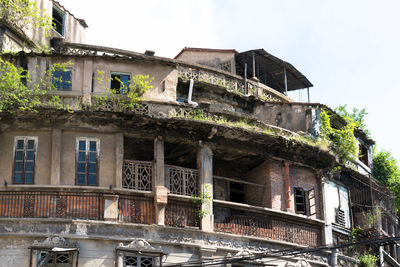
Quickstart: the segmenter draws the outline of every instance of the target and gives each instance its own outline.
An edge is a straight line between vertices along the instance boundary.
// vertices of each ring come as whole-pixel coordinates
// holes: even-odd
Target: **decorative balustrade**
[[[165,174],[167,186],[172,194],[184,195],[191,196],[198,194],[198,171],[194,169],[185,168],[176,166],[169,165],[165,165]]]
[[[246,94],[245,85],[243,80],[237,76],[224,73],[219,73],[218,71],[214,71],[210,69],[196,68],[178,66],[178,73],[179,77],[183,80],[188,80],[192,79],[195,81],[207,83],[218,86],[226,88],[228,91],[239,94],[244,95]],[[248,80],[247,85],[247,91],[249,95],[258,96],[264,100],[274,102],[289,102],[288,98],[278,92],[273,92],[273,90],[264,85]]]
[[[153,163],[151,162],[140,161],[128,160],[124,160],[123,167],[123,173],[122,184],[123,188],[144,191],[152,191],[153,171]]]
[[[10,191],[0,191],[0,217],[19,218],[55,218],[78,219],[83,219],[102,220],[103,218],[104,206],[103,193],[70,192],[38,191],[32,192]]]
[[[153,197],[149,196],[129,195],[124,195],[120,194],[119,197],[118,206],[119,214],[118,218],[120,221],[127,222],[143,224],[155,224],[155,211],[154,206]]]
[[[248,207],[240,207],[233,204],[222,204],[214,201],[214,231],[241,235],[254,236],[298,244],[306,246],[315,246],[320,245],[322,236],[322,227],[311,223],[306,223],[305,220],[301,221],[297,218],[286,218],[281,214],[270,211],[257,211]]]
[[[200,207],[196,204],[189,200],[181,200],[169,198],[166,206],[165,213],[165,225],[176,227],[198,227],[200,223],[199,213]]]

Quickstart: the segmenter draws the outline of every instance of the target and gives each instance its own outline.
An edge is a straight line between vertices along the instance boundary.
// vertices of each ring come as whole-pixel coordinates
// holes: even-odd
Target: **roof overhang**
[[[312,87],[313,85],[306,77],[291,64],[270,54],[263,49],[257,49],[235,54],[236,68],[236,74],[243,76],[244,74],[244,67],[247,63],[247,77],[250,78],[254,76],[253,73],[263,83],[281,92],[285,92],[285,78],[284,73],[286,70],[287,88],[288,91]],[[255,72],[253,70],[253,60],[254,58]]]

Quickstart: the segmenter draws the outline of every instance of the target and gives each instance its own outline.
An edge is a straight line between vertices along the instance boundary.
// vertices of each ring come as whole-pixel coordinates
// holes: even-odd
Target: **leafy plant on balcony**
[[[136,75],[132,77],[128,85],[123,84],[120,79],[116,78],[116,79],[122,86],[118,89],[108,88],[111,82],[111,78],[107,79],[105,77],[105,72],[98,70],[95,79],[99,83],[100,89],[104,92],[99,96],[94,96],[94,100],[91,108],[98,110],[108,110],[118,112],[125,111],[129,111],[139,106],[139,102],[143,99],[143,94],[154,86],[151,85],[153,78],[151,78],[147,75]]]
[[[22,68],[18,68],[11,63],[0,58],[0,112],[7,111],[11,113],[15,112],[15,110],[28,111],[36,111],[41,107],[47,107],[59,109],[65,109],[70,110],[69,106],[63,105],[59,97],[55,95],[45,95],[49,92],[55,90],[51,78],[55,70],[64,70],[71,63],[58,63],[54,64],[42,75],[32,75],[26,70]],[[33,81],[31,77],[40,76],[39,80]]]
[[[204,185],[203,191],[197,196],[193,195],[192,196],[192,202],[201,208],[197,209],[197,214],[200,219],[204,218],[205,217],[210,214],[210,210],[209,205],[210,204],[212,200],[211,191],[211,186],[209,185]],[[205,203],[208,207],[206,209],[202,209],[202,207]]]
[[[2,0],[0,8],[0,19],[4,19],[23,30],[27,30],[31,28],[38,28],[43,29],[47,37],[49,34],[49,32],[53,27],[52,17],[46,14],[46,10],[40,10],[38,6],[36,1],[28,0]]]
[[[376,263],[378,261],[379,257],[373,254],[371,254],[368,252],[367,252],[363,254],[359,257],[360,263],[361,261],[361,266],[366,267],[373,267],[377,266]]]

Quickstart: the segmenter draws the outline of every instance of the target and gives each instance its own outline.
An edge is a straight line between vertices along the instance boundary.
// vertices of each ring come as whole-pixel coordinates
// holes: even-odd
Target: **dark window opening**
[[[67,91],[72,90],[72,70],[70,69],[57,69],[53,71],[52,76],[52,85],[53,89],[58,90]]]
[[[307,214],[306,195],[306,193],[304,189],[300,188],[294,188],[295,204],[295,209],[296,213],[301,214]]]
[[[129,74],[115,73],[111,73],[111,85],[110,87],[113,91],[114,89],[116,93],[122,94],[126,93],[125,94],[129,92],[130,82],[130,78],[131,78]]]
[[[335,218],[335,222],[341,226],[344,227],[346,227],[346,221],[345,212],[343,210],[339,209],[335,209],[336,214]]]
[[[245,200],[245,186],[242,184],[234,182],[229,182],[229,187],[230,191],[229,200],[233,202],[242,203],[246,203]]]
[[[367,147],[363,146],[365,145],[360,144],[359,149],[359,160],[367,166],[369,166],[368,151]]]
[[[36,143],[35,139],[29,138],[17,138],[16,140],[14,152],[15,152],[14,157],[14,161],[13,184],[34,184],[34,178],[36,155]]]
[[[59,33],[60,35],[64,36],[65,32],[65,27],[64,29],[65,23],[65,13],[56,7],[54,5],[52,11],[52,16],[53,24],[55,31]]]
[[[87,139],[82,138],[77,141],[76,164],[76,185],[88,185],[93,186],[98,185],[98,169],[99,141],[95,139],[91,139],[87,138]]]

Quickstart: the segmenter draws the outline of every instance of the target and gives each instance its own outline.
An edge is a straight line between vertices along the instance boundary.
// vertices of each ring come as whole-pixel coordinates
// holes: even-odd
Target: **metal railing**
[[[166,206],[165,213],[165,225],[176,227],[198,227],[200,223],[200,219],[199,215],[200,207],[195,203],[188,200],[179,200],[170,198]]]
[[[38,191],[30,192],[0,191],[0,217],[17,218],[55,218],[78,219],[102,220],[104,211],[104,202],[102,193],[70,192],[60,192]]]
[[[198,171],[194,169],[186,168],[175,166],[169,165],[165,165],[165,174],[167,186],[172,194],[184,195],[191,196],[198,194]]]
[[[129,195],[119,195],[118,207],[119,213],[118,220],[125,222],[137,223],[142,224],[155,224],[155,213],[154,206],[153,197],[149,196]]]
[[[153,173],[153,163],[144,161],[124,160],[123,167],[122,187],[128,189],[138,190],[143,191],[152,191]]]
[[[237,207],[229,207],[235,205],[223,205],[214,202],[214,231],[235,234],[239,235],[254,236],[298,244],[306,246],[316,246],[321,244],[322,232],[322,227],[318,225],[305,223],[306,220],[300,221],[299,218],[287,218],[278,213],[274,213],[269,211],[256,211],[249,208]]]

